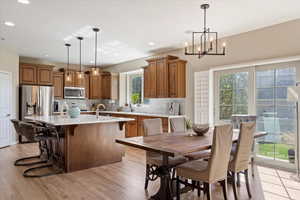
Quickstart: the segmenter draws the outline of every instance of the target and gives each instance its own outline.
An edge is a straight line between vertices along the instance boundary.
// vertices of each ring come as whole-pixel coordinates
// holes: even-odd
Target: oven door
[[[85,99],[85,88],[73,87],[65,87],[64,90],[64,98],[67,99]]]

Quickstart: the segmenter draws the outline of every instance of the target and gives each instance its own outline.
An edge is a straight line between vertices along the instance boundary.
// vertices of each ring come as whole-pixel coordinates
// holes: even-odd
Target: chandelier
[[[185,42],[185,55],[194,55],[198,56],[199,60],[202,56],[209,55],[220,55],[225,56],[226,45],[225,41],[222,45],[222,49],[219,50],[218,32],[211,32],[209,28],[206,27],[206,11],[209,7],[209,4],[202,4],[200,8],[204,10],[204,25],[203,32],[193,32],[192,35],[192,43],[190,46],[188,42]]]

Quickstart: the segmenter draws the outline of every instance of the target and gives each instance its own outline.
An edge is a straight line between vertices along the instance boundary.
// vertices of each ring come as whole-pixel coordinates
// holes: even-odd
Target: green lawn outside
[[[289,149],[293,149],[295,148],[291,145],[283,144],[275,144],[275,158],[284,160],[288,160],[288,151]],[[257,144],[259,145],[258,152],[259,155],[265,156],[273,158],[274,156],[274,144]]]

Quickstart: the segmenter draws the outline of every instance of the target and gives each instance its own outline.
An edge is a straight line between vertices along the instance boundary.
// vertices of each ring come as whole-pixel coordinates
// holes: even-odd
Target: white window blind
[[[200,72],[195,72],[194,77],[195,75],[194,82],[194,104],[195,108],[194,113],[194,117],[195,123],[201,124],[205,124],[209,123],[209,71],[204,71]]]

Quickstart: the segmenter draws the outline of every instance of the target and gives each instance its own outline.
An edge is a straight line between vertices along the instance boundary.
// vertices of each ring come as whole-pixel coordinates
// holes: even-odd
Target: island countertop
[[[56,126],[79,125],[77,124],[92,124],[101,123],[105,123],[124,122],[133,121],[136,119],[128,118],[124,118],[105,116],[99,116],[97,119],[96,115],[92,115],[84,114],[86,115],[81,115],[77,118],[71,118],[68,116],[53,115],[49,116],[31,116],[25,117],[25,119],[30,120],[36,121]]]

